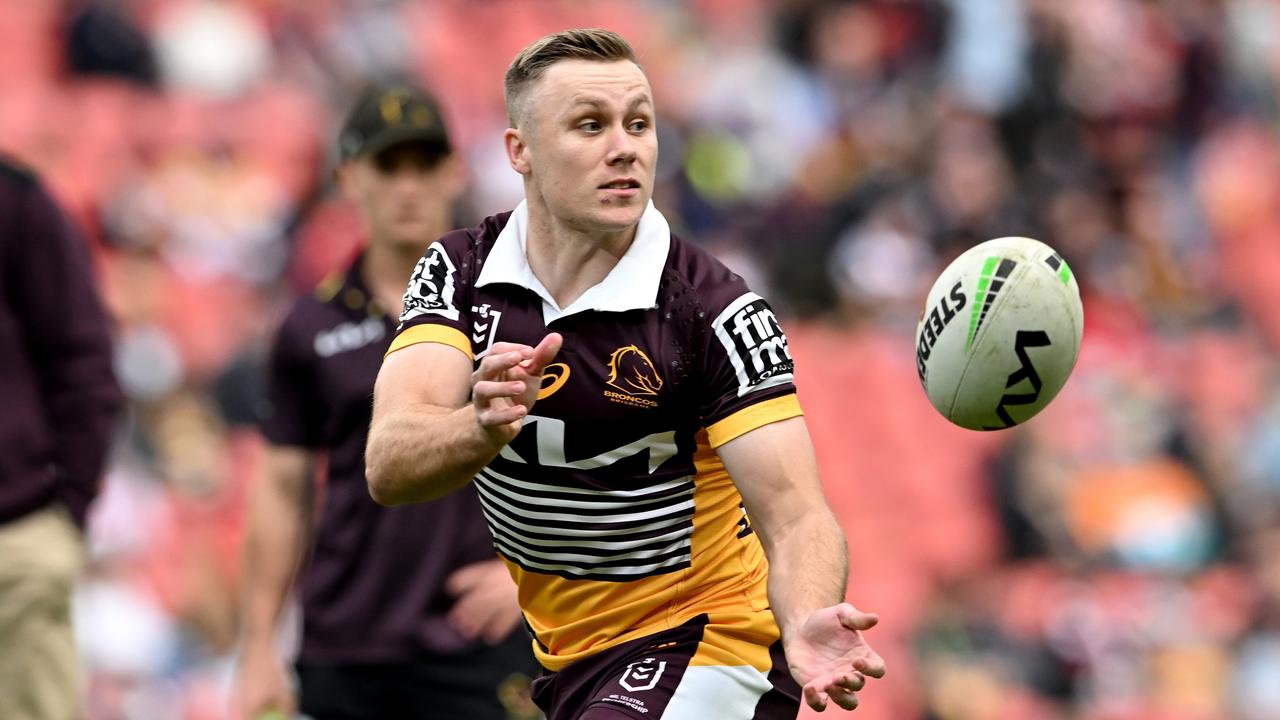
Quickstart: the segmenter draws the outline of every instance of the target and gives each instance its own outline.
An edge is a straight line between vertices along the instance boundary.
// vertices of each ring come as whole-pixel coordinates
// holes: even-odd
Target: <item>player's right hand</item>
[[[234,716],[237,720],[258,720],[274,712],[276,716],[293,717],[297,710],[295,693],[287,670],[278,652],[268,643],[253,643],[256,647],[245,644],[237,671]]]
[[[845,710],[854,710],[859,702],[857,693],[863,689],[868,678],[877,679],[885,675],[885,663],[866,641],[862,633],[876,625],[880,619],[873,613],[862,612],[847,602],[812,612],[785,643],[785,652],[793,676],[802,686],[803,699],[811,709],[822,713],[831,703]]]
[[[472,376],[472,399],[478,424],[495,440],[505,444],[518,434],[525,418],[532,409],[540,389],[542,372],[560,350],[563,340],[559,333],[548,333],[535,348],[520,344],[501,342],[494,344],[489,354],[483,358]]]

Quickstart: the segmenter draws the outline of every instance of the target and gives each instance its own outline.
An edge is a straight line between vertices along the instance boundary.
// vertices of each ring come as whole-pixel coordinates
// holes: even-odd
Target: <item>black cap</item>
[[[365,91],[350,112],[343,124],[339,139],[340,157],[345,161],[359,156],[376,154],[392,146],[408,142],[419,142],[435,146],[442,154],[450,152],[451,146],[439,103],[422,89],[406,84],[373,86]]]

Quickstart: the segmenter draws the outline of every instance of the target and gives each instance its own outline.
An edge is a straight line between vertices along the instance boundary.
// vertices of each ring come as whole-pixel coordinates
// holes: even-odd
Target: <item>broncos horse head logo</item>
[[[631,395],[656,395],[663,386],[663,382],[650,358],[634,344],[619,348],[612,353],[609,362],[610,374],[606,384]]]

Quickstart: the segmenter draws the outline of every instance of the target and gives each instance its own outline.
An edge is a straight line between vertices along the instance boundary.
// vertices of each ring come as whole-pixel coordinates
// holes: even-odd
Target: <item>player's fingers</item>
[[[482,380],[474,384],[472,391],[475,402],[479,405],[486,405],[499,398],[518,398],[527,390],[526,382],[522,380],[508,381],[502,381]]]
[[[515,629],[520,617],[520,613],[514,602],[509,602],[488,592],[484,586],[477,586],[458,598],[449,614],[450,621],[469,639],[482,639],[490,644],[496,644],[506,637]]]
[[[839,707],[845,710],[853,710],[857,708],[859,703],[856,693],[839,688],[834,688],[829,695],[830,699]]]
[[[860,691],[864,687],[866,680],[865,676],[859,672],[847,672],[836,676],[832,683],[832,687],[841,689],[852,692]]]
[[[829,696],[818,688],[817,685],[811,682],[803,687],[803,694],[806,704],[812,709],[816,711],[821,712],[825,710],[828,704]]]
[[[875,626],[880,619],[876,613],[866,613],[858,610],[849,603],[841,603],[835,607],[837,617],[843,626],[852,630],[867,630]]]
[[[877,654],[873,652],[866,656],[857,658],[853,662],[853,667],[867,676],[878,679],[884,677],[886,673],[886,666],[884,660]]]
[[[545,336],[533,350],[528,362],[524,363],[531,373],[538,374],[551,362],[561,349],[563,342],[562,335],[553,332]]]
[[[445,587],[450,594],[456,596],[461,594],[472,588],[481,585],[487,576],[480,564],[471,564],[458,569],[451,573],[446,579]]]
[[[462,636],[469,641],[478,638],[482,626],[469,609],[464,600],[455,603],[453,608],[449,612],[447,616],[450,623],[458,632]]]
[[[473,384],[480,381],[499,379],[502,374],[519,364],[523,358],[521,353],[513,351],[502,353],[491,353],[483,358],[472,376]]]
[[[511,405],[503,407],[490,407],[478,410],[476,416],[478,424],[483,428],[489,429],[498,428],[512,424],[524,418],[529,410],[521,405]],[[502,433],[496,436],[504,438],[504,442],[509,442],[511,438]],[[518,428],[512,428],[510,435],[512,438]]]
[[[463,635],[470,640],[478,637],[486,621],[486,614],[479,587],[471,586],[454,593],[455,599],[447,614],[448,621]]]
[[[527,345],[504,341],[494,342],[490,350],[490,354],[504,354],[510,352],[515,352],[521,354],[522,358],[526,358],[532,355],[533,348]]]
[[[490,616],[483,629],[482,636],[485,641],[492,645],[496,645],[508,636],[515,628],[519,621],[519,611],[498,604]]]

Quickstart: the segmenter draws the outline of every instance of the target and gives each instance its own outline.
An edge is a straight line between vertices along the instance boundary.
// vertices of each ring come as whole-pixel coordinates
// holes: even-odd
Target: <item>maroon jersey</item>
[[[710,616],[702,653],[693,664],[750,665],[764,673],[771,665],[767,650],[779,633],[767,610],[765,558],[735,488],[713,448],[755,428],[799,414],[786,339],[769,305],[708,253],[671,235],[663,215],[650,206],[642,217],[633,244],[605,280],[562,309],[530,270],[525,257],[527,211],[523,203],[516,211],[489,218],[476,228],[452,232],[428,248],[409,284],[399,332],[389,352],[420,342],[445,343],[478,361],[500,340],[535,345],[551,330],[564,335],[563,349],[544,375],[540,397],[519,434],[474,480],[497,548],[514,576],[540,661],[551,670],[623,642],[672,628],[701,614]]]
[[[450,652],[469,645],[445,618],[453,599],[443,590],[446,577],[464,565],[493,558],[493,547],[474,491],[469,488],[431,503],[388,508],[377,505],[370,497],[364,470],[364,452],[371,415],[372,390],[381,361],[395,331],[393,320],[376,304],[361,277],[359,258],[345,274],[334,275],[320,284],[313,296],[298,299],[279,331],[270,362],[263,433],[274,444],[326,451],[327,480],[310,553],[298,583],[304,623],[300,660],[311,662],[397,662],[411,660],[423,651]]]
[[[95,287],[88,243],[38,179],[27,170],[0,155],[0,403],[0,526],[56,502],[61,503],[82,526],[91,501],[97,495],[115,420],[123,399],[112,369],[111,323]]]

